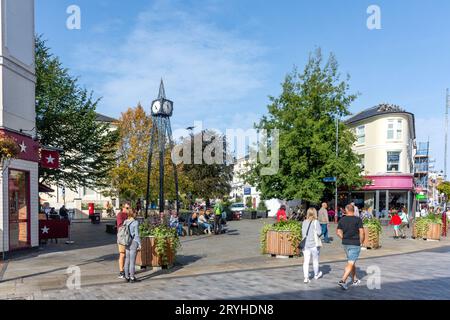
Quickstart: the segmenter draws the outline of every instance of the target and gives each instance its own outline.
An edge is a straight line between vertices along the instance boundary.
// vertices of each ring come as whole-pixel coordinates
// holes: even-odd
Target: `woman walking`
[[[137,251],[141,250],[141,243],[139,235],[139,223],[136,219],[135,221],[136,213],[134,210],[130,210],[128,214],[128,219],[124,223],[123,227],[129,228],[129,233],[132,240],[130,245],[126,246],[125,266],[124,270],[125,274],[125,280],[131,283],[137,282],[141,281],[135,278],[135,271],[136,259]]]
[[[304,261],[303,267],[304,277],[304,283],[309,283],[309,266],[312,255],[314,275],[314,279],[318,280],[323,274],[319,270],[319,260],[320,248],[322,244],[320,237],[322,234],[322,229],[320,224],[318,220],[318,214],[316,208],[309,208],[307,211],[307,216],[305,221],[303,221],[302,228],[302,238],[306,240],[305,247],[303,251]]]

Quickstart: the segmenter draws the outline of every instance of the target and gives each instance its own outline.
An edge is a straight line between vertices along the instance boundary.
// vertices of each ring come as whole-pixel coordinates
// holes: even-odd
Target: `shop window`
[[[400,167],[400,152],[387,152],[387,172],[398,172]]]

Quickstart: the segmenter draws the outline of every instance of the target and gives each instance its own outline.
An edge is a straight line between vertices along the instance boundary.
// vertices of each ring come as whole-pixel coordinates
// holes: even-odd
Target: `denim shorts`
[[[361,247],[360,246],[350,245],[343,245],[345,252],[347,256],[347,260],[349,261],[356,262],[358,259],[361,251]]]

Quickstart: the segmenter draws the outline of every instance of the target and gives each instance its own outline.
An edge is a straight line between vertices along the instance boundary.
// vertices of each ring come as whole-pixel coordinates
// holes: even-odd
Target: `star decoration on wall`
[[[45,228],[41,228],[42,232],[42,234],[48,234],[50,229],[46,226],[43,227]]]
[[[26,145],[24,141],[23,140],[21,144],[19,144],[20,150],[21,148],[21,153],[26,153],[27,146]]]
[[[45,159],[47,159],[47,163],[49,164],[51,164],[49,163],[54,164],[54,162],[55,158],[54,158],[50,155]]]

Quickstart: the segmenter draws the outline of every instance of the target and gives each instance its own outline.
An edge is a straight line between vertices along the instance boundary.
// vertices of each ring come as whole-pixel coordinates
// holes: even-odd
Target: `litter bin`
[[[91,223],[94,224],[99,224],[101,219],[101,214],[99,213],[95,213],[92,215],[90,215]]]

